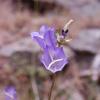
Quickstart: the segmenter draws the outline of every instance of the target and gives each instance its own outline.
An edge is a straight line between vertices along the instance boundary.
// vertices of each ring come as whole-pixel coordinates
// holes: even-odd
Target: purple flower
[[[7,86],[5,89],[6,100],[17,100],[16,91],[16,89],[12,86]]]
[[[46,69],[54,73],[58,71],[60,71],[64,68],[65,64],[69,63],[68,62],[67,59],[65,55],[62,47],[58,47],[57,43],[57,39],[54,28],[52,28],[45,26],[43,26],[41,27],[39,32],[35,32],[31,33],[33,39],[36,40],[37,43],[43,48],[43,52],[44,52],[40,59],[41,61],[44,65]]]
[[[41,27],[39,32],[32,32],[31,35],[32,37],[40,46],[41,47],[44,49],[47,47],[45,46],[50,46],[54,48],[56,47],[57,43],[57,41],[54,28],[52,28],[45,26],[43,26]]]
[[[58,47],[54,49],[48,47],[48,48],[45,49],[44,53],[41,58],[41,61],[44,65],[46,69],[54,73],[58,71],[60,71],[64,68],[65,64],[69,63],[68,62],[67,59],[65,55],[62,47]]]

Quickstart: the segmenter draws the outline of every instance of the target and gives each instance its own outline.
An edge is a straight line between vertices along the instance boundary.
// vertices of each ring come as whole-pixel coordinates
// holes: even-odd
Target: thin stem
[[[32,86],[32,89],[35,96],[35,100],[40,100],[38,89],[36,82],[36,80],[34,78],[31,82]]]
[[[64,33],[68,28],[68,26],[75,20],[72,19],[70,20],[65,24],[64,29],[63,27]]]
[[[52,86],[51,84],[51,86],[48,98],[48,100],[51,100],[53,89],[55,85],[56,75],[55,73],[53,76]]]

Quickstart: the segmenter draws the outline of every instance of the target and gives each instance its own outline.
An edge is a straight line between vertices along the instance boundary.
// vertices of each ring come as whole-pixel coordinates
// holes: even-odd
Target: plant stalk
[[[56,75],[55,73],[53,76],[52,86],[51,84],[51,86],[48,98],[48,100],[51,100],[52,97],[52,93],[55,85]]]

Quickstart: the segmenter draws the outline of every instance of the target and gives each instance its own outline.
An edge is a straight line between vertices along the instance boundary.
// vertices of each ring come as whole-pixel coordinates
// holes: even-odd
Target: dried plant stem
[[[53,79],[52,84],[50,90],[48,97],[48,100],[51,100],[53,89],[55,85],[56,75],[55,73],[53,76]]]
[[[68,21],[65,25],[63,29],[65,32],[67,30],[69,25],[75,20],[72,19]]]
[[[30,82],[32,82],[32,89],[35,96],[35,100],[40,100],[39,93],[38,92],[38,88],[36,82],[36,80],[34,79]]]

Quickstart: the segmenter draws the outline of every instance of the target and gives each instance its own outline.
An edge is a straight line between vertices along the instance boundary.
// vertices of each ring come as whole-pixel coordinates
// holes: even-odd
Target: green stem
[[[53,78],[52,85],[51,86],[48,98],[48,100],[51,100],[53,89],[55,85],[56,75],[54,73]]]

